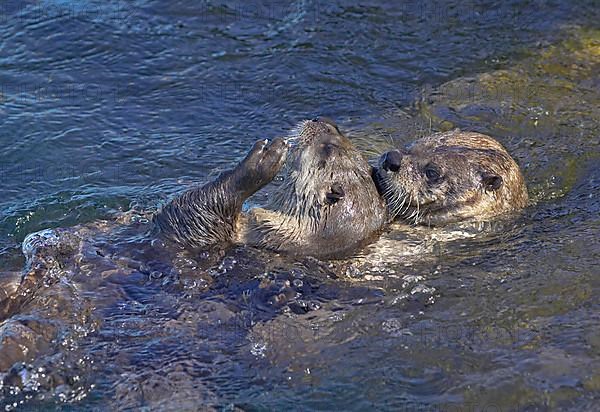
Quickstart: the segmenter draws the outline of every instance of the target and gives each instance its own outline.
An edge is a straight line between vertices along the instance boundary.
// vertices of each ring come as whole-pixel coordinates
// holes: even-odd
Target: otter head
[[[282,243],[281,250],[302,246],[302,252],[319,256],[339,255],[354,250],[379,230],[383,224],[386,213],[385,205],[378,193],[371,176],[371,167],[347,137],[343,135],[333,121],[323,118],[317,118],[299,123],[288,140],[291,146],[283,172],[284,181],[279,187],[270,203],[270,209],[278,212],[283,221],[276,227],[271,227],[269,231],[275,230]]]
[[[465,220],[487,220],[503,213],[520,209],[526,206],[528,197],[525,183],[518,166],[502,146],[495,140],[488,136],[476,133],[454,131],[433,135],[419,140],[403,150],[394,150],[384,153],[379,160],[379,164],[374,176],[378,189],[387,202],[389,212],[392,218],[397,216],[416,224],[437,225]]]

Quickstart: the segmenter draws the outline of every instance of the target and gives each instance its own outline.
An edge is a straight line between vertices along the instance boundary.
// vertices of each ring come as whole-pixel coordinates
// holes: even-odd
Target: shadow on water
[[[302,1],[269,5],[240,2],[7,1],[0,4],[0,85],[0,115],[3,125],[0,214],[0,283],[10,291],[19,283],[24,262],[19,246],[28,233],[50,227],[74,237],[73,244],[0,324],[0,403],[7,409],[193,409],[200,404],[220,409],[264,410],[293,409],[403,410],[470,408],[477,410],[593,409],[600,389],[599,232],[600,38],[595,2],[511,1],[360,3]],[[242,247],[193,255],[163,247],[146,236],[148,216],[135,210],[153,210],[164,199],[233,165],[257,137],[277,137],[299,120],[317,113],[334,116],[366,153],[373,156],[392,145],[402,145],[432,131],[459,127],[496,136],[523,167],[533,204],[520,216],[480,226],[464,225],[434,229],[397,225],[353,260],[325,262],[290,258]],[[260,204],[268,195],[268,190],[252,200]]]

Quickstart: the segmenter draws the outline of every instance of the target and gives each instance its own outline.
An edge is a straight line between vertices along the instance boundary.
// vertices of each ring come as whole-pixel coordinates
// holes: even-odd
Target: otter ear
[[[495,174],[484,172],[482,175],[482,182],[483,186],[486,191],[495,191],[499,189],[502,185],[503,184],[503,180],[501,176]]]
[[[345,193],[340,183],[335,183],[331,185],[330,192],[326,193],[326,203],[330,205],[332,205],[336,203],[340,200],[345,196]]]

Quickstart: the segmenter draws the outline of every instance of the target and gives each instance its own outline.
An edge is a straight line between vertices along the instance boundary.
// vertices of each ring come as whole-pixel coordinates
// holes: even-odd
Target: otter
[[[378,167],[372,168],[332,121],[321,118],[300,123],[287,139],[257,142],[238,165],[202,187],[194,188],[175,198],[154,215],[154,226],[161,236],[187,248],[207,248],[222,244],[241,243],[297,255],[310,255],[320,258],[337,258],[349,255],[373,239],[395,218],[417,223],[439,224],[470,218],[488,218],[526,206],[527,194],[519,169],[501,145],[490,137],[473,133],[455,132],[426,137],[405,150],[393,150],[382,155]],[[15,385],[25,365],[42,354],[58,351],[64,336],[80,337],[80,333],[95,322],[95,315],[121,304],[127,291],[123,284],[133,285],[132,294],[150,279],[173,271],[180,256],[172,256],[172,248],[155,247],[154,239],[147,243],[148,226],[144,220],[132,219],[128,221],[87,224],[73,228],[48,229],[28,235],[22,246],[27,262],[22,275],[12,274],[0,278],[0,386]],[[274,179],[281,170],[284,178],[265,207],[242,211],[244,201]],[[95,298],[91,291],[106,291]],[[119,232],[114,238],[107,234]],[[123,250],[132,254],[122,256]]]
[[[481,221],[524,208],[528,201],[527,189],[519,167],[503,146],[490,136],[457,130],[435,134],[419,139],[407,148],[388,151],[381,156],[376,167],[371,167],[334,122],[325,117],[299,123],[287,139],[276,138],[271,142],[260,140],[234,169],[222,173],[216,180],[182,194],[163,207],[154,217],[154,223],[163,236],[185,247],[204,248],[226,244],[246,244],[285,253],[310,255],[320,258],[344,257],[371,241],[392,221],[397,219],[414,224],[438,225],[469,220]],[[276,190],[266,208],[255,208],[243,214],[242,207],[245,200],[273,180],[283,167],[284,182]]]
[[[246,244],[291,254],[311,255],[318,258],[341,257],[348,256],[375,237],[383,227],[387,217],[387,208],[371,177],[371,166],[332,120],[324,118],[302,121],[286,139],[277,138],[270,142],[263,140],[256,142],[246,157],[234,168],[221,174],[217,179],[203,186],[190,189],[174,199],[153,216],[153,229],[150,233],[170,240],[187,249],[207,249],[227,244]],[[103,251],[90,252],[85,238],[94,233],[107,232],[119,226],[116,222],[98,225],[90,224],[72,228],[47,229],[28,235],[22,244],[27,264],[19,283],[14,276],[0,279],[0,320],[5,319],[31,299],[35,291],[64,267],[76,266],[72,260],[83,253],[87,256],[105,256]],[[244,201],[273,180],[282,167],[284,180],[276,189],[269,203],[264,207],[242,212]],[[168,253],[169,248],[158,248],[153,255]],[[124,222],[135,232],[138,224]],[[147,239],[146,234],[139,233],[139,240]],[[140,231],[146,226],[140,222]],[[155,239],[152,235],[151,249]]]
[[[378,165],[373,172],[373,177],[380,193],[386,201],[390,218],[397,218],[414,224],[439,225],[468,220],[482,221],[491,219],[500,215],[517,211],[527,206],[528,200],[527,189],[519,167],[501,144],[491,137],[484,134],[456,130],[449,132],[437,133],[418,140],[404,149],[397,149],[386,152],[379,158]]]
[[[287,139],[278,138],[270,142],[263,140],[256,142],[250,152],[234,169],[224,172],[215,180],[201,187],[191,189],[174,199],[160,210],[153,219],[161,235],[185,247],[202,248],[226,244],[245,244],[291,254],[311,255],[315,257],[339,257],[352,253],[377,235],[387,220],[387,208],[372,179],[372,168],[334,122],[325,117],[300,122]],[[274,179],[282,167],[284,181],[275,191],[266,207],[250,209],[246,214],[241,210],[245,200]]]

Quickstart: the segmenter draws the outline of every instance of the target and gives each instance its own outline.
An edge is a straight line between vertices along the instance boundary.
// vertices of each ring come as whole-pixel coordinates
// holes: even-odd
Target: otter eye
[[[434,165],[429,164],[425,168],[425,175],[429,182],[432,183],[438,183],[441,179],[441,173],[439,169]]]
[[[326,195],[326,203],[330,205],[332,205],[344,198],[345,194],[345,193],[341,184],[336,182],[336,183],[332,184],[330,190]]]
[[[341,148],[340,147],[337,143],[331,142],[325,142],[325,143],[318,144],[320,148],[323,149],[329,153],[333,152],[333,150]]]

